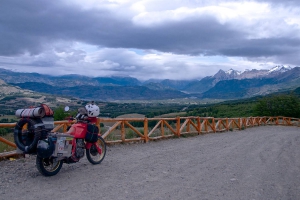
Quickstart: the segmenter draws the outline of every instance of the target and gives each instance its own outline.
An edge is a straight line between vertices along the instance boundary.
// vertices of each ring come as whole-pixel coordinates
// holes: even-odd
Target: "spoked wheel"
[[[36,162],[37,168],[40,173],[45,176],[51,176],[55,175],[59,172],[62,167],[63,163],[63,161],[54,161],[53,159],[49,158],[42,158],[38,156],[36,158]]]
[[[106,144],[104,140],[101,136],[98,136],[98,139],[96,143],[92,145],[90,149],[86,149],[86,155],[89,162],[93,164],[100,164],[104,158],[106,154]],[[100,148],[101,154],[100,154],[98,150],[99,150]]]

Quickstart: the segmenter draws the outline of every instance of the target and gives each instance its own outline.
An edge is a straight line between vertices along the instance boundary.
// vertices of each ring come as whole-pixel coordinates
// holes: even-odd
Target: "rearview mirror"
[[[67,111],[65,112],[69,111],[70,107],[69,109],[69,106],[66,106],[64,109],[64,111]]]

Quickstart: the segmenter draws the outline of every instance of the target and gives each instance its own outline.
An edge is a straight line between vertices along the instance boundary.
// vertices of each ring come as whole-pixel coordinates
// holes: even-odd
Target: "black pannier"
[[[85,141],[88,142],[93,143],[97,141],[98,137],[99,130],[97,126],[93,124],[88,124],[87,128],[87,132],[85,137]]]

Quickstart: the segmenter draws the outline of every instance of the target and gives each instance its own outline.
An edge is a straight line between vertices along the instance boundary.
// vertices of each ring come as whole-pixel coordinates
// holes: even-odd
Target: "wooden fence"
[[[251,127],[265,125],[300,126],[300,119],[296,118],[284,117],[277,116],[279,117],[258,117],[236,118],[224,118],[202,117],[187,117],[165,118],[112,118],[114,119],[106,118],[98,118],[97,125],[100,129],[100,133],[105,140],[107,144],[134,142],[148,142],[152,140],[173,137],[179,137],[186,134],[200,134],[221,132],[233,130],[242,130]],[[68,125],[69,127],[73,122],[66,121],[54,121],[55,128],[51,132],[66,132]],[[7,157],[17,155],[18,153],[15,149],[15,151],[0,153],[0,157]],[[0,123],[0,128],[13,128],[16,123]],[[0,137],[0,141],[15,148],[17,146],[12,142]],[[100,128],[100,124],[104,124],[105,126]]]

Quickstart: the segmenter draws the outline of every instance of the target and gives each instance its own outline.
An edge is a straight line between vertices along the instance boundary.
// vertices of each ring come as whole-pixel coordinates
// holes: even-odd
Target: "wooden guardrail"
[[[100,129],[100,133],[105,140],[107,144],[134,142],[146,142],[159,139],[173,137],[179,137],[186,134],[200,134],[221,132],[233,130],[242,130],[251,127],[265,125],[273,125],[296,126],[300,127],[300,119],[296,118],[284,117],[279,116],[277,117],[258,117],[236,118],[224,118],[202,117],[196,117],[192,116],[190,117],[162,118],[98,118],[97,125]],[[54,121],[55,128],[51,131],[56,132],[66,132],[68,126],[70,126],[73,122],[65,121]],[[16,123],[0,123],[0,128],[13,128]],[[16,145],[12,142],[0,137],[0,141],[13,147],[16,148]],[[11,151],[13,152],[0,153],[0,157],[6,157],[15,155],[17,151]],[[100,127],[100,123],[104,124],[104,127]]]

